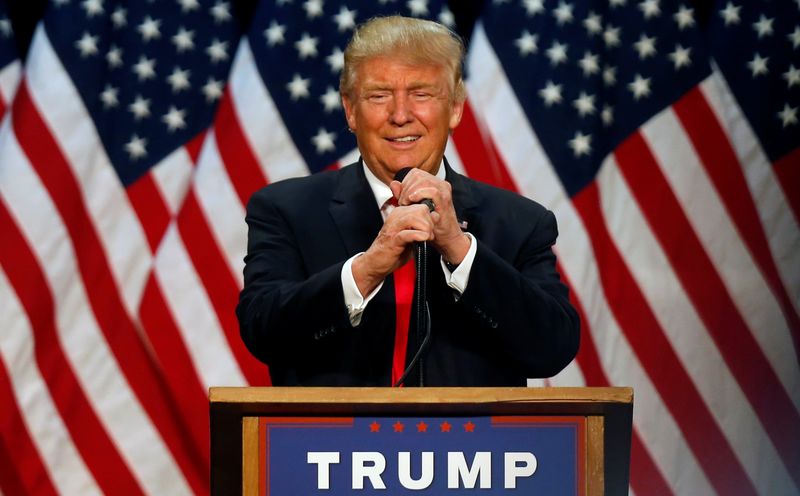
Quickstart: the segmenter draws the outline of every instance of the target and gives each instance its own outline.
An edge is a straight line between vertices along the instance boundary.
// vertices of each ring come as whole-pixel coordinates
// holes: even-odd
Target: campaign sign
[[[360,494],[423,495],[470,494],[585,495],[585,417],[497,416],[491,417],[364,417],[355,418],[331,417],[260,418],[261,495],[277,496],[344,495]]]

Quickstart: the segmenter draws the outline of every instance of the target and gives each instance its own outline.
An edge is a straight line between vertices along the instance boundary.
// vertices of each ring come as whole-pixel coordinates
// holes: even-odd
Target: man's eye
[[[388,99],[388,95],[384,94],[372,94],[368,96],[368,100],[371,102],[379,103],[387,100]]]
[[[431,98],[431,94],[427,92],[416,92],[412,94],[413,98],[414,98],[418,100],[423,100]]]

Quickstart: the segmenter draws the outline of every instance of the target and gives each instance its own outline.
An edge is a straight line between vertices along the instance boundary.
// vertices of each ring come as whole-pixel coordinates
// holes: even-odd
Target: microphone
[[[394,181],[395,180],[399,182],[402,182],[403,180],[413,168],[411,167],[404,167],[397,172],[394,177]],[[426,205],[429,209],[430,213],[431,212],[435,211],[435,203],[431,199],[425,198],[416,203]]]

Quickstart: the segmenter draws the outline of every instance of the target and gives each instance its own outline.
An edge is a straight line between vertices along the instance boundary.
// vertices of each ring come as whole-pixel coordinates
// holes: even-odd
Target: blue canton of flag
[[[495,0],[482,18],[489,40],[499,57],[518,98],[568,193],[574,195],[593,180],[604,158],[630,134],[659,111],[668,106],[709,74],[710,70],[693,10],[670,2],[670,6],[661,6],[658,0],[639,2],[612,0],[608,2],[569,2],[549,0],[526,0],[519,2]]]
[[[375,16],[395,14],[433,19],[454,28],[454,17],[443,1],[414,0],[407,1],[383,0],[376,2],[357,2],[308,0],[304,1],[278,0],[261,3],[248,36],[260,74],[270,93],[298,150],[312,172],[317,172],[331,165],[356,147],[355,137],[348,133],[339,96],[339,75],[344,63],[343,52],[355,26]]]
[[[209,126],[222,93],[239,36],[239,28],[232,15],[229,2],[208,3],[197,0],[183,0],[167,2],[107,2],[103,0],[68,1],[60,0],[53,4],[44,19],[45,29],[67,71],[75,83],[90,114],[108,155],[123,183],[128,186],[171,152],[184,144]]]
[[[17,58],[16,48],[14,41],[14,35],[12,27],[5,2],[0,0],[0,68],[1,70]]]

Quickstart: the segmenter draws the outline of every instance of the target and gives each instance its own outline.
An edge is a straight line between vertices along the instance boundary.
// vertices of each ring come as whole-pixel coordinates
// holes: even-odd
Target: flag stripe
[[[796,222],[800,222],[800,165],[800,147],[774,162],[774,169],[780,184],[793,211]]]
[[[22,148],[52,197],[67,230],[74,249],[81,279],[86,287],[90,305],[103,334],[136,396],[146,399],[142,404],[193,487],[202,488],[204,478],[188,458],[186,450],[181,447],[185,427],[170,415],[168,407],[173,400],[164,389],[150,356],[142,345],[112,276],[108,260],[86,207],[81,200],[83,196],[70,168],[31,100],[27,85],[23,81],[15,99],[12,122]]]
[[[615,153],[622,172],[628,182],[644,213],[682,282],[684,289],[690,296],[722,354],[780,452],[796,482],[800,482],[800,454],[796,449],[796,439],[800,439],[800,419],[792,401],[749,330],[695,233],[641,135],[636,133],[623,143]],[[683,256],[690,252],[692,257]]]
[[[150,247],[151,253],[155,253],[162,238],[171,220],[170,212],[158,190],[152,174],[148,173],[144,175],[126,189],[127,196],[140,221]]]
[[[742,240],[746,242],[769,284],[779,301],[784,314],[789,322],[795,349],[796,358],[800,357],[800,319],[780,278],[778,270],[771,255],[764,231],[759,219],[755,204],[737,159],[728,139],[699,88],[695,88],[674,104],[673,108],[693,145],[696,153],[715,185],[732,219],[741,233]],[[791,200],[790,194],[786,196]]]
[[[468,99],[464,104],[464,109],[461,122],[453,136],[460,155],[468,159],[463,161],[466,173],[470,178],[513,191],[518,192],[517,188],[501,161],[493,143],[482,129],[473,112],[472,107]]]

